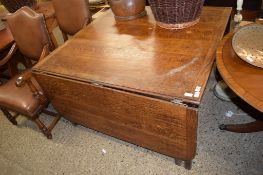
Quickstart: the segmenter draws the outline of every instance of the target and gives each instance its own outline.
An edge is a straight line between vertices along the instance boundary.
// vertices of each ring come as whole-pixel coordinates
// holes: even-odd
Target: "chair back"
[[[14,13],[10,14],[8,14],[6,18],[8,26],[19,49],[23,55],[29,58],[37,61],[40,57],[43,50],[44,46],[48,44],[49,48],[51,46],[51,42],[48,33],[46,26],[45,21],[43,14],[39,14],[32,10],[31,8],[24,6],[18,10]]]
[[[13,13],[19,9],[24,6],[27,6],[33,8],[36,6],[37,2],[37,0],[18,0],[20,1],[16,0],[0,0],[0,3],[4,5],[4,6],[9,12]]]
[[[89,5],[86,0],[52,0],[56,15],[57,20],[60,28],[64,33],[71,35],[73,35],[83,28],[83,27],[91,21],[91,14],[89,10]]]

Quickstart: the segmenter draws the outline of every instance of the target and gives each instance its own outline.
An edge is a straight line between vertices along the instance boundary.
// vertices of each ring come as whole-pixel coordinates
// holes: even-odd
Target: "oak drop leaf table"
[[[196,153],[198,110],[211,69],[214,61],[216,49],[224,33],[232,8],[204,7],[200,21],[197,25],[183,30],[169,30],[160,28],[155,25],[155,21],[150,9],[147,7],[147,16],[134,20],[116,22],[110,10],[79,32],[71,39],[52,53],[48,57],[33,68],[33,72],[41,86],[57,111],[67,119],[73,122],[126,141],[184,161],[186,168],[190,168],[191,160],[195,157]]]

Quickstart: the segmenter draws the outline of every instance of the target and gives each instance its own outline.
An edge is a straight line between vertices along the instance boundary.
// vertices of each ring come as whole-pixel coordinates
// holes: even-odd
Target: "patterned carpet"
[[[219,174],[230,175],[262,175],[263,169],[263,137],[262,132],[247,134],[239,134],[227,132],[223,132],[218,129],[218,124],[224,123],[241,122],[252,120],[239,106],[231,102],[223,102],[216,98],[211,90],[216,82],[213,73],[209,81],[199,116],[198,143],[197,155],[194,161],[192,170],[188,171],[181,167],[175,165],[172,158],[157,153],[119,140],[80,126],[74,126],[63,118],[53,130],[53,139],[49,140],[45,138],[31,121],[26,120],[22,117],[18,118],[19,126],[14,126],[0,113],[0,174],[6,175],[27,174],[108,174],[134,174],[138,175],[143,174],[185,175],[183,174],[208,175],[214,175]],[[230,118],[226,117],[225,113],[230,110],[236,114],[242,115],[235,115]],[[42,117],[46,122],[50,121],[48,116],[42,115]]]

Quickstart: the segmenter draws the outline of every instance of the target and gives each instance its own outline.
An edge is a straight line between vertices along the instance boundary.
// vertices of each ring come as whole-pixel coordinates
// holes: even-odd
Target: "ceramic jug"
[[[141,17],[145,15],[146,15],[145,7],[146,3],[146,0],[109,0],[110,6],[115,16],[115,19],[118,20],[130,20]]]

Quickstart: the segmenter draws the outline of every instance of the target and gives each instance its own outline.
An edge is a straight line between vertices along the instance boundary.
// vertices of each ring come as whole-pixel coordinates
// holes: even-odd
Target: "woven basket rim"
[[[200,18],[197,19],[193,21],[182,23],[173,24],[169,24],[157,21],[156,20],[156,24],[162,28],[169,29],[176,29],[174,30],[178,29],[182,29],[190,27],[196,24],[200,21]]]

